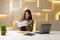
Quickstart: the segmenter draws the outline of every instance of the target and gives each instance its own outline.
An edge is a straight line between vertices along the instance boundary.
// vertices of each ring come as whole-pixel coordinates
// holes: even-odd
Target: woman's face
[[[27,13],[26,11],[25,17],[27,20],[30,16],[28,12]]]

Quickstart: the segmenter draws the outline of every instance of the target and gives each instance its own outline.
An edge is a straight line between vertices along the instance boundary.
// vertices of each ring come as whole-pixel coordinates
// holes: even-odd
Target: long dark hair
[[[32,20],[32,15],[30,10],[28,9],[25,10],[25,11],[22,19],[25,20],[27,19],[25,18],[26,12],[28,12],[30,16],[29,16],[28,20]]]

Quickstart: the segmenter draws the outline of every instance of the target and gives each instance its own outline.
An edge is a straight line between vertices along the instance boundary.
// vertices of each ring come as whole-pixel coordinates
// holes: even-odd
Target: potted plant
[[[6,35],[6,27],[7,26],[3,25],[1,27],[1,35]]]

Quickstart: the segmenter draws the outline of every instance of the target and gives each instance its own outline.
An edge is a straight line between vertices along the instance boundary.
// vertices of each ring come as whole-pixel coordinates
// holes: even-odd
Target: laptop
[[[37,33],[42,34],[49,34],[51,26],[51,24],[41,24],[41,27],[39,32],[35,32]]]

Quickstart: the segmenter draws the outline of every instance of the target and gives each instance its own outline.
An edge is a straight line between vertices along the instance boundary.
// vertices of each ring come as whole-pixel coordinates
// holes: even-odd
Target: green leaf
[[[2,25],[1,28],[1,30],[6,30],[6,26],[4,25]]]

